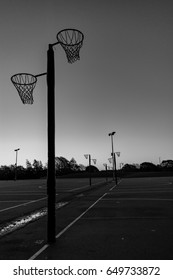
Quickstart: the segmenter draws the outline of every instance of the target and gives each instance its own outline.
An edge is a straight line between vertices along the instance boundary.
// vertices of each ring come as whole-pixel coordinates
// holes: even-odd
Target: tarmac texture
[[[173,260],[173,244],[172,240],[173,232],[173,177],[157,178],[148,178],[126,179],[120,180],[116,187],[115,182],[103,183],[94,187],[90,187],[90,190],[81,192],[72,197],[65,206],[56,211],[56,243],[51,244],[47,244],[47,216],[43,217],[14,232],[0,238],[1,258],[7,260],[11,259],[20,260],[32,259],[43,260]]]

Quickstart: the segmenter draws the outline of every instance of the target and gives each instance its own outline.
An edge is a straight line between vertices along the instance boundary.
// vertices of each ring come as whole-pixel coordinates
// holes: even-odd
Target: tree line
[[[123,165],[122,170],[122,171],[126,171],[128,172],[133,171],[131,172],[138,171],[169,171],[173,171],[173,160],[163,160],[160,164],[156,165],[150,162],[144,162],[139,165],[137,164],[127,164]]]
[[[47,164],[43,165],[41,161],[34,159],[33,163],[31,163],[27,158],[26,163],[26,167],[13,165],[5,166],[7,165],[1,165],[0,168],[0,180],[11,180],[16,179],[16,177],[19,179],[36,179],[43,178],[47,176]],[[55,162],[56,176],[66,175],[66,174],[83,171],[85,170],[85,166],[81,164],[78,165],[75,159],[73,157],[69,162],[66,158],[62,157],[55,157]]]
[[[47,178],[47,164],[43,165],[41,161],[34,159],[33,163],[26,159],[26,167],[21,166],[9,165],[11,166],[1,165],[0,168],[0,180],[6,180],[25,179],[32,179]],[[120,170],[118,170],[118,174],[123,174],[131,172],[145,172],[173,171],[173,160],[163,160],[158,166],[150,162],[144,162],[140,164],[124,164]],[[89,167],[81,164],[77,164],[76,160],[73,157],[70,161],[63,157],[55,157],[55,164],[56,176],[73,175],[71,174],[79,173],[81,174],[85,172],[89,172]],[[100,174],[105,172],[103,169],[101,173],[95,166],[91,166],[90,172],[95,173],[99,172]],[[111,174],[112,170],[108,170],[108,173]]]
[[[32,164],[27,160],[26,161],[26,167],[13,165],[5,166],[7,165],[1,165],[0,168],[0,180],[11,180],[16,179],[16,177],[20,179],[31,179],[40,178],[46,176],[47,172],[47,170],[46,166],[43,166],[42,162],[35,159],[34,160]]]

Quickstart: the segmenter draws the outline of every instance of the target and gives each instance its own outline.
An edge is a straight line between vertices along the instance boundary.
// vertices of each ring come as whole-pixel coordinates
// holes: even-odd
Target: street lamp
[[[38,75],[34,75],[25,73],[20,73],[12,76],[11,80],[16,88],[23,103],[26,104],[33,104],[33,91],[35,87],[37,81],[37,77],[45,75],[47,76],[47,104],[48,114],[47,112],[48,120],[47,122],[48,126],[48,165],[47,186],[48,206],[47,233],[48,239],[48,243],[52,243],[56,241],[56,228],[55,213],[56,191],[55,164],[55,78],[54,53],[53,46],[60,44],[66,53],[67,59],[70,64],[80,59],[79,52],[83,44],[84,34],[78,30],[74,29],[64,29],[57,33],[57,43],[49,44],[47,54],[47,73],[43,73]]]
[[[14,150],[16,153],[16,157],[15,170],[15,182],[17,179],[17,161],[18,151],[21,149],[19,148],[18,148]]]

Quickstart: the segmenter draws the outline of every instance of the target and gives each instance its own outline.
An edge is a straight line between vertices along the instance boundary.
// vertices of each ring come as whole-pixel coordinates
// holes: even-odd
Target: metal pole
[[[108,180],[107,167],[107,164],[105,165],[106,175],[106,183]]]
[[[16,150],[16,167],[17,165],[17,156],[18,150]]]
[[[113,141],[113,134],[111,134],[111,138],[112,148],[112,160],[113,174],[113,180],[115,180],[115,167],[114,154]]]
[[[16,149],[14,150],[16,153],[16,157],[15,170],[15,182],[17,179],[17,159],[18,151],[21,149]]]
[[[114,169],[115,175],[115,180],[117,186],[117,175],[116,162],[116,156],[114,152],[114,158],[115,170]]]
[[[17,158],[18,150],[16,150],[16,158],[15,171],[15,180],[17,180]]]
[[[55,168],[55,80],[54,59],[54,53],[52,45],[49,44],[49,48],[47,54],[47,80],[48,94],[47,98],[48,106],[48,165],[47,184],[48,206],[47,228],[47,233],[48,243],[52,243],[56,242],[56,226],[55,207],[56,189]]]
[[[89,153],[89,177],[90,187],[91,185],[91,155]]]
[[[35,77],[39,77],[45,75],[47,75],[47,72],[46,72],[39,74],[35,75]]]
[[[16,151],[16,157],[15,170],[15,182],[17,179],[17,149]]]

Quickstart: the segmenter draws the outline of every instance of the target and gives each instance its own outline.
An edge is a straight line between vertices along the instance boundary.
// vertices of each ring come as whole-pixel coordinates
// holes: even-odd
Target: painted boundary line
[[[39,201],[47,199],[47,196],[36,200],[32,200],[28,202],[28,200],[22,200],[27,202],[24,203],[15,205],[16,206],[13,206],[0,210],[0,213],[6,211],[10,210],[11,209],[17,208],[23,206],[25,206],[29,204],[35,203]],[[18,201],[0,201],[1,203],[4,202],[4,203],[8,202],[12,202],[16,203]],[[55,195],[58,196],[58,194]],[[20,202],[22,202],[21,200]]]
[[[56,235],[56,239],[57,239],[62,235],[73,225],[81,218],[93,207],[104,197],[108,194],[106,193],[105,193],[98,199],[88,208],[80,215],[67,226],[60,232]],[[51,245],[49,244],[45,244],[43,247],[32,256],[28,259],[30,260],[34,260],[37,257],[45,250]]]
[[[118,187],[116,186],[119,185],[122,180],[120,180],[116,183],[118,184],[116,185],[116,184],[112,186],[109,190],[110,191],[111,191],[115,188]]]
[[[37,202],[43,200],[44,200],[48,197],[43,197],[43,198],[36,200],[34,200],[24,203],[13,206],[0,210],[0,213],[11,209],[17,208],[21,206],[25,206],[29,204]]]

